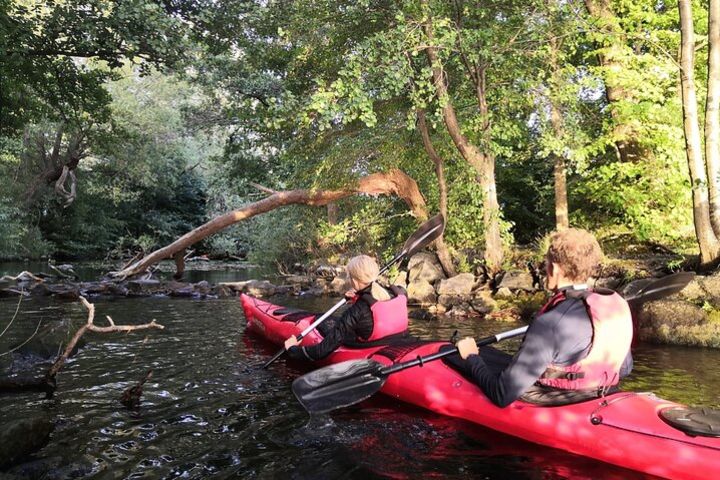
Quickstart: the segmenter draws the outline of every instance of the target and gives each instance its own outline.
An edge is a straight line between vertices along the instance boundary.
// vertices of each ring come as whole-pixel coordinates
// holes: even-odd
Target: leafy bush
[[[9,200],[0,198],[0,259],[20,259],[25,258],[36,259],[49,254],[52,250],[53,245],[49,242],[43,239],[40,231],[37,226],[30,224],[27,219],[17,207],[13,206]]]

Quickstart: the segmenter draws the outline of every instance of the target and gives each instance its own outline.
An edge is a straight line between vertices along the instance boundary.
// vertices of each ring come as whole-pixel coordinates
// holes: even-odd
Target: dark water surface
[[[276,349],[244,332],[245,322],[238,300],[141,299],[95,300],[98,325],[109,315],[118,323],[142,323],[155,319],[166,326],[166,330],[87,336],[87,345],[60,371],[56,397],[49,401],[34,393],[0,397],[0,417],[14,418],[47,412],[57,425],[47,446],[8,472],[24,478],[64,479],[69,478],[277,478],[322,479],[423,478],[553,479],[558,478],[643,478],[637,474],[577,456],[516,440],[459,420],[444,417],[380,397],[329,416],[310,418],[293,398],[289,383],[306,369],[280,361],[266,371],[256,368]],[[668,399],[720,407],[720,351],[641,345],[635,349],[636,369],[624,386],[632,389],[653,391]],[[31,335],[40,319],[45,323],[71,318],[84,323],[87,314],[78,302],[34,298],[23,301],[14,324],[0,340],[0,353]],[[480,336],[513,328],[515,323],[448,320],[444,323],[413,321],[413,334],[447,339],[457,327],[462,333]],[[150,367],[155,373],[144,389],[143,403],[138,411],[128,411],[117,401],[122,391],[142,377]],[[333,304],[333,299],[278,298],[275,302],[318,310]],[[0,299],[0,332],[4,329],[16,309],[17,299]],[[517,341],[502,346],[511,352]]]

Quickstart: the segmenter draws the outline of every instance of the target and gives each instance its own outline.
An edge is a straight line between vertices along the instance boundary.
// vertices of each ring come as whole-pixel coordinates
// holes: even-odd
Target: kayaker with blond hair
[[[346,270],[351,289],[344,295],[350,299],[351,305],[339,319],[329,319],[319,325],[318,330],[323,336],[323,340],[314,346],[299,346],[295,335],[285,341],[285,347],[290,357],[296,359],[320,360],[328,356],[342,344],[355,343],[365,344],[381,342],[406,335],[408,326],[407,298],[405,290],[398,286],[385,287],[377,283],[379,268],[375,260],[367,255],[359,255],[351,259],[346,266]]]
[[[518,351],[511,357],[490,347],[479,349],[472,338],[464,338],[457,343],[459,355],[449,356],[446,361],[476,383],[494,404],[503,407],[518,399],[537,404],[556,405],[576,402],[604,395],[616,387],[620,379],[633,369],[630,348],[633,332],[631,314],[627,302],[613,290],[587,288],[588,280],[597,270],[603,255],[596,238],[589,232],[579,229],[567,229],[552,234],[545,259],[546,287],[554,293],[530,325]]]

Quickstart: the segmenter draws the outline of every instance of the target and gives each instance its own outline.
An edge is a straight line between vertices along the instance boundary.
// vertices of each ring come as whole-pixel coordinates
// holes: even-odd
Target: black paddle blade
[[[442,214],[437,214],[422,225],[418,229],[405,243],[402,250],[405,257],[408,257],[426,246],[439,237],[443,232],[445,228],[445,220]]]
[[[352,405],[368,398],[380,390],[387,377],[380,373],[383,364],[367,358],[363,360],[350,360],[315,370],[295,379],[292,385],[292,390],[301,405],[310,413],[325,413],[340,408]]]
[[[695,277],[695,272],[679,272],[656,280],[651,281],[633,295],[627,298],[628,303],[632,305],[638,305],[645,302],[657,300],[679,292],[685,288]]]

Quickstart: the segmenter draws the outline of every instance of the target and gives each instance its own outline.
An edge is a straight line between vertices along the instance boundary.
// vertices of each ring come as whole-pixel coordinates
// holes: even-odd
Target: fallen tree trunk
[[[149,254],[138,261],[119,271],[109,273],[112,277],[123,279],[144,272],[148,267],[165,259],[173,257],[199,241],[238,222],[283,206],[296,204],[316,206],[323,206],[355,194],[380,195],[396,195],[404,200],[415,216],[422,220],[428,217],[424,199],[415,181],[398,168],[385,173],[375,173],[359,179],[356,185],[342,190],[312,190],[304,189],[273,192],[268,197],[217,217],[184,235],[172,243]],[[182,262],[178,262],[177,267],[181,268]],[[176,277],[183,272],[177,271]]]

